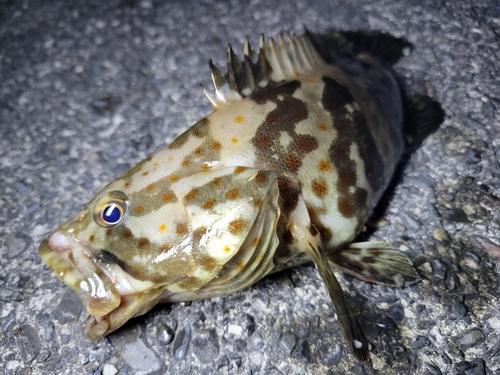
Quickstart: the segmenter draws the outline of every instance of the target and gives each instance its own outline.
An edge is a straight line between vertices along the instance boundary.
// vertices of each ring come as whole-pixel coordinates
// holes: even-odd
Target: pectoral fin
[[[349,244],[348,248],[327,255],[328,260],[336,267],[347,273],[364,281],[395,287],[401,287],[415,283],[421,280],[410,259],[404,254],[388,243],[374,241]]]
[[[299,201],[295,210],[290,216],[289,225],[289,229],[292,235],[304,249],[313,260],[326,286],[332,301],[335,307],[343,335],[349,344],[353,353],[360,361],[365,362],[370,359],[367,340],[341,287],[335,276],[323,250],[319,233],[316,229],[309,221],[309,217],[304,202],[300,196]]]

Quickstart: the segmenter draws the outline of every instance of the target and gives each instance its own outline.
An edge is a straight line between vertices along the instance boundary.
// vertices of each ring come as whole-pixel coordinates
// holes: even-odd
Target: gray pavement
[[[169,1],[12,1],[0,0],[0,374],[465,374],[500,374],[500,307],[499,298],[500,226],[500,89],[500,6],[494,1],[315,1],[310,5],[305,1]],[[418,285],[398,290],[366,284],[338,273],[372,346],[372,362],[360,365],[347,349],[319,275],[311,264],[269,277],[247,290],[226,297],[158,307],[107,337],[91,343],[82,336],[80,327],[86,315],[73,293],[51,274],[37,256],[37,246],[43,238],[82,207],[107,182],[165,144],[211,110],[201,90],[211,86],[206,62],[212,57],[218,66],[224,66],[226,43],[231,43],[240,54],[246,35],[255,46],[260,32],[272,35],[288,30],[300,33],[303,25],[318,33],[332,27],[343,29],[377,29],[408,38],[416,48],[396,66],[412,90],[427,93],[442,103],[447,115],[445,122],[410,159],[384,213],[378,219],[371,238],[391,242],[412,257],[423,279]]]

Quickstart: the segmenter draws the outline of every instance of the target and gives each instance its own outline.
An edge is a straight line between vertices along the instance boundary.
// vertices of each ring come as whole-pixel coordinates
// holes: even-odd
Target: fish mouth
[[[39,254],[43,261],[56,275],[63,282],[74,291],[89,314],[89,318],[84,324],[83,330],[86,337],[90,339],[96,339],[117,329],[132,317],[143,314],[156,304],[161,296],[162,291],[157,288],[153,288],[154,284],[149,281],[143,281],[135,279],[116,264],[104,261],[99,256],[102,250],[94,247],[86,242],[56,231],[42,242],[39,248]]]

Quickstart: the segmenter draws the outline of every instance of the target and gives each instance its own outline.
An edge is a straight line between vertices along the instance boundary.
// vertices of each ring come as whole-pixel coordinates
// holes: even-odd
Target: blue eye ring
[[[106,206],[102,212],[102,216],[103,220],[110,224],[115,224],[120,221],[121,218],[123,214],[123,210],[120,206],[115,203],[112,203],[107,206]]]
[[[99,226],[107,228],[115,226],[121,223],[126,217],[128,213],[130,202],[125,194],[120,191],[112,191],[104,194],[98,198],[94,207],[94,220]]]

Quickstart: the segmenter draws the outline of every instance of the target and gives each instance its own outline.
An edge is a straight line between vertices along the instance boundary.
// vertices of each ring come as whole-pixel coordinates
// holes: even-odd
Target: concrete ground
[[[494,1],[337,0],[313,1],[138,1],[134,0],[88,1],[0,1],[0,374],[465,374],[500,374],[500,323],[499,282],[500,240],[500,89],[500,6]],[[211,88],[207,64],[209,57],[223,68],[226,44],[231,43],[240,54],[246,35],[255,46],[260,32],[272,36],[287,30],[301,33],[304,25],[317,33],[331,28],[383,30],[408,39],[416,48],[396,66],[412,90],[427,93],[440,102],[447,113],[445,122],[410,159],[383,214],[379,216],[371,238],[391,242],[412,257],[424,281],[414,286],[398,290],[366,284],[338,272],[372,347],[372,362],[359,365],[346,347],[319,275],[311,264],[269,277],[247,290],[222,298],[158,307],[105,338],[92,342],[82,337],[80,327],[86,316],[75,296],[41,262],[36,249],[43,238],[77,211],[106,183],[165,144],[211,110],[201,88]]]

